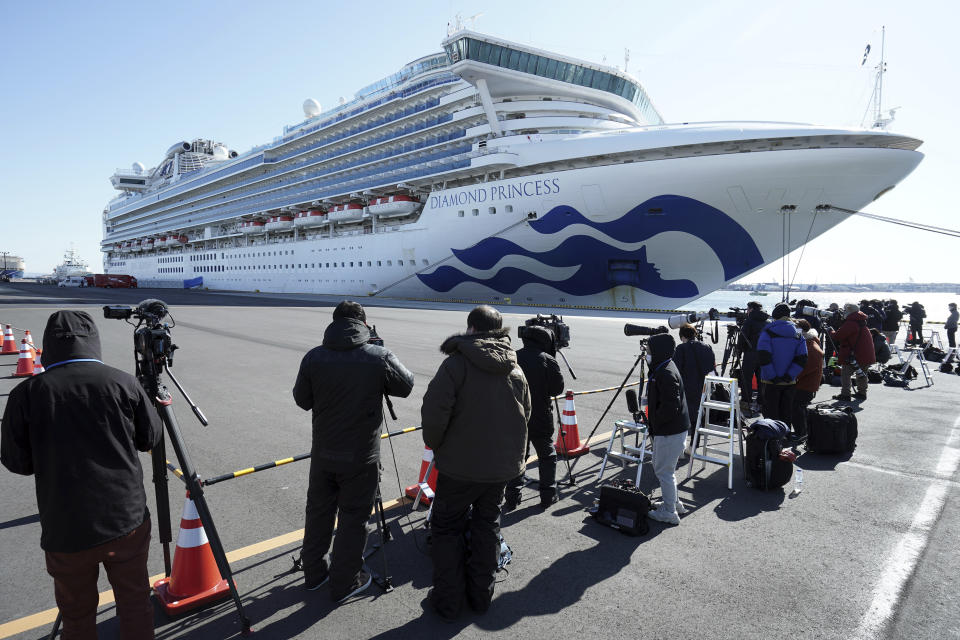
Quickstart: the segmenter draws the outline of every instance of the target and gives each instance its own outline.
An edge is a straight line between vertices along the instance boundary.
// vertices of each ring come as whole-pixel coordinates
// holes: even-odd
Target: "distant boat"
[[[758,290],[753,290],[755,291],[751,291],[749,295],[754,296],[767,296],[768,294],[767,292],[763,292]]]

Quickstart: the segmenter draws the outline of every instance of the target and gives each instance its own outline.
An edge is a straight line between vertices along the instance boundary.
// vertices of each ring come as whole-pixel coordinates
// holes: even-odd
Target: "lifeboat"
[[[166,237],[163,246],[168,247],[178,247],[183,245],[187,243],[188,239],[186,235],[171,235]]]
[[[269,218],[264,228],[268,231],[282,231],[292,229],[294,225],[294,220],[292,216],[282,215],[284,216],[276,216]]]
[[[364,207],[360,204],[354,203],[349,203],[335,206],[328,211],[328,217],[332,222],[340,223],[358,221],[362,219],[364,211]]]
[[[131,244],[128,240],[127,242],[123,242],[120,246],[120,253],[129,253],[131,250]]]
[[[368,206],[370,213],[381,217],[396,217],[408,215],[416,211],[421,203],[410,195],[394,195],[381,197],[374,200]]]
[[[154,238],[146,238],[141,244],[142,250],[147,251],[154,249]]]
[[[140,240],[136,240],[132,242],[130,249],[132,252],[137,253],[142,251],[141,241]]]
[[[167,237],[168,236],[164,235],[155,240],[154,245],[157,248],[165,247],[166,245]]]
[[[265,223],[263,221],[253,220],[241,222],[240,228],[240,232],[245,235],[260,234],[264,232]]]
[[[309,210],[298,213],[294,221],[295,226],[298,228],[310,228],[320,226],[326,224],[328,221],[325,212],[320,210]]]

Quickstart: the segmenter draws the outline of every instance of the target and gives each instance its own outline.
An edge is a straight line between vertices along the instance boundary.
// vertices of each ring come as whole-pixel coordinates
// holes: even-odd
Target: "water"
[[[795,474],[793,490],[793,494],[797,495],[801,493],[803,489],[803,469],[797,467],[795,470]]]
[[[949,314],[947,306],[950,302],[960,302],[960,295],[952,293],[908,292],[840,292],[818,291],[812,292],[792,291],[790,296],[792,300],[807,299],[812,300],[821,308],[825,308],[834,301],[842,308],[844,303],[849,302],[857,303],[862,299],[896,299],[901,307],[917,301],[924,305],[927,315],[927,321],[944,322]],[[759,302],[768,314],[781,299],[781,293],[773,290],[766,296],[752,296],[749,291],[718,290],[683,306],[683,310],[696,311],[705,311],[713,307],[721,311],[725,311],[734,306],[744,308],[750,300]]]

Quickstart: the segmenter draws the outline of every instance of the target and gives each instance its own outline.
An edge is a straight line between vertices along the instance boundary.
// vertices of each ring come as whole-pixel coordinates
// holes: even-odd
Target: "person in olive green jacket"
[[[500,313],[491,306],[479,306],[468,315],[468,332],[447,338],[440,349],[447,355],[425,393],[421,411],[424,443],[434,451],[438,477],[431,518],[432,541],[431,552],[434,565],[433,587],[428,598],[438,614],[445,619],[457,618],[465,600],[474,611],[482,612],[490,608],[499,553],[499,522],[506,483],[523,472],[531,404],[528,384],[518,364],[507,330],[503,329]],[[464,540],[464,531],[469,531],[469,550]]]

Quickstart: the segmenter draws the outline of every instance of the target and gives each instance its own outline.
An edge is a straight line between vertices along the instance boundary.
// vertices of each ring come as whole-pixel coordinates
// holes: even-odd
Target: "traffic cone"
[[[566,458],[578,457],[589,452],[589,447],[585,444],[581,444],[579,434],[574,402],[574,394],[572,390],[566,390],[565,405],[561,417],[561,426],[563,433],[559,434],[554,446],[558,456]]]
[[[405,489],[405,495],[412,499],[416,499],[417,495],[420,490],[421,484],[426,483],[421,496],[421,502],[429,507],[436,491],[438,470],[435,463],[428,479],[426,476],[430,464],[434,459],[433,451],[429,447],[425,447],[422,459],[421,469],[418,478],[418,483],[410,486]]]
[[[29,330],[25,330],[24,335],[24,340],[26,340],[27,344],[32,352],[35,354],[37,350],[33,342],[31,334]]]
[[[35,353],[34,362],[34,370],[33,375],[38,375],[45,372],[45,370],[41,362],[42,349],[37,349]]]
[[[34,356],[25,338],[22,339],[16,371],[12,377],[28,377],[34,375]]]
[[[153,586],[160,604],[168,615],[174,615],[230,597],[229,584],[221,576],[195,505],[188,492],[186,498],[170,577],[155,582]]]
[[[11,325],[6,325],[6,328],[4,332],[2,348],[0,350],[0,354],[6,355],[19,353],[19,351],[12,329]]]

